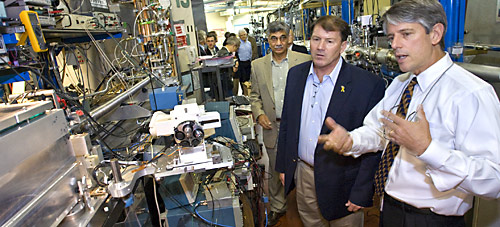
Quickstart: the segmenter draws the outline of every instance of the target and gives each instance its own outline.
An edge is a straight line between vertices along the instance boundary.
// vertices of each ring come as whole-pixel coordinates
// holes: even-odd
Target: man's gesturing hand
[[[344,127],[338,124],[330,117],[329,117],[324,121],[328,128],[332,130],[329,134],[320,135],[318,138],[318,143],[323,144],[323,148],[326,150],[331,150],[339,154],[343,154],[351,150],[353,143],[352,139],[349,134]]]
[[[386,111],[382,111],[382,114],[385,118],[380,119],[386,129],[388,139],[402,146],[407,148],[410,153],[416,156],[418,156],[424,153],[430,144],[432,140],[431,134],[429,128],[429,124],[426,118],[422,105],[417,108],[417,118],[415,122],[409,121],[394,114],[390,112]]]

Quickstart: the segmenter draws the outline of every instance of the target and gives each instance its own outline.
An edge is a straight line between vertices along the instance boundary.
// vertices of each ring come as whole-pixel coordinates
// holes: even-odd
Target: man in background
[[[246,28],[244,28],[248,35],[248,40],[250,41],[252,48],[252,60],[254,60],[260,57],[255,37],[251,36],[250,37],[249,29],[245,27]]]
[[[279,134],[276,167],[285,186],[285,192],[290,193],[296,186],[297,203],[300,216],[305,226],[319,227],[324,226],[363,226],[364,213],[359,209],[373,205],[373,179],[380,157],[380,153],[371,153],[358,158],[346,157],[324,149],[322,144],[317,143],[319,135],[330,131],[324,123],[326,117],[331,117],[346,128],[353,129],[362,125],[365,115],[377,104],[384,94],[385,83],[383,79],[369,72],[349,64],[340,57],[347,46],[347,38],[350,33],[349,25],[340,18],[333,16],[323,16],[313,23],[311,39],[311,56],[313,60],[291,68],[288,75]]]
[[[287,201],[284,194],[284,189],[279,178],[279,173],[275,171],[276,153],[276,147],[280,121],[284,97],[284,92],[288,70],[296,65],[311,60],[310,56],[288,50],[288,41],[289,27],[283,22],[273,22],[268,25],[267,31],[267,35],[272,53],[253,61],[251,71],[251,79],[252,87],[250,95],[251,105],[254,118],[257,119],[258,124],[262,126],[264,143],[269,157],[269,171],[272,176],[268,179],[268,183],[270,206],[269,225],[272,226],[276,224],[281,216],[287,212],[287,222],[290,225],[296,221],[290,218],[298,217],[298,213],[295,200]],[[290,212],[287,211],[287,203],[290,210]]]
[[[220,73],[223,93],[223,97],[228,97],[232,96],[232,83],[231,76],[233,71],[236,71],[238,66],[236,61],[234,68],[233,66],[232,70],[231,68],[221,69]],[[226,41],[226,45],[221,48],[217,53],[217,57],[224,57],[232,55],[238,50],[240,43],[239,39],[235,37],[229,37]],[[217,81],[213,80],[211,84],[211,91],[213,88],[215,97],[219,97],[217,91],[218,93],[217,85]]]
[[[210,33],[207,35],[206,42],[207,46],[206,51],[208,54],[213,56],[216,55],[219,50],[219,48],[215,45],[217,41],[216,40],[216,35]]]
[[[198,52],[199,56],[202,56],[209,55],[206,50],[206,32],[202,30],[198,30],[198,37],[197,35],[198,41]]]
[[[216,32],[217,31],[211,31],[207,33],[207,37],[209,36],[213,36],[215,40],[214,48],[215,47],[218,51],[219,47],[217,47],[218,37],[218,36]]]
[[[224,37],[225,35],[225,39],[223,43],[223,46],[227,45],[226,44],[227,39],[231,36],[237,37],[236,36],[236,34],[234,33],[229,32],[225,32]]]
[[[243,90],[243,94],[248,96],[248,93],[245,85],[244,84],[245,82],[250,80],[251,67],[252,53],[252,46],[251,44],[248,40],[248,36],[247,32],[243,29],[241,29],[238,34],[240,39],[240,46],[238,50],[238,58],[239,64],[237,74],[236,76]]]

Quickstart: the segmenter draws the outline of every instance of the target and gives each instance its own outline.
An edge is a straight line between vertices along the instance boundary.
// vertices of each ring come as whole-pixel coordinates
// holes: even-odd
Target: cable
[[[265,227],[269,226],[268,225],[268,217],[267,208],[265,208]]]
[[[69,9],[70,13],[73,13],[77,11],[83,6],[84,0],[81,0],[81,3],[79,7],[75,9],[72,10],[69,6],[68,4],[68,11]],[[83,12],[80,12],[81,15]]]
[[[146,136],[145,138],[138,142],[131,145],[132,146],[121,148],[116,148],[112,150],[117,151],[122,151],[126,149],[132,149],[137,146],[144,144],[146,144],[146,140],[150,138],[152,136]]]
[[[175,203],[182,209],[186,211],[187,213],[191,214],[192,217],[197,218],[198,218],[195,213],[191,210],[190,210],[176,199],[174,195],[170,192],[168,188],[162,184],[160,184],[160,188],[164,190],[168,195],[168,198],[172,200]]]
[[[219,136],[215,138],[223,138],[226,142],[227,143],[231,144],[231,146],[234,150],[238,152],[247,160],[255,164],[257,164],[257,162],[254,157],[250,154],[249,155],[248,153],[249,158],[245,158],[245,155],[248,155],[246,154],[244,154],[236,145],[239,146],[241,145],[237,144],[235,145],[235,143],[228,140],[226,137]],[[259,172],[260,176],[262,172],[259,171],[261,171],[260,168],[257,168]]]
[[[106,164],[102,162],[100,163],[94,167],[93,171],[92,172],[92,177],[95,181],[100,187],[105,187],[108,185],[106,184],[101,182],[97,177],[97,171],[101,168],[106,166]]]
[[[151,72],[147,71],[142,67],[140,67],[140,64],[136,62],[132,62],[134,59],[129,56],[126,51],[122,48],[120,44],[106,28],[104,28],[104,29],[108,35],[112,38],[113,41],[115,41],[122,51],[122,53],[125,53],[125,55],[130,61],[133,65],[135,67],[139,68],[140,71],[150,76],[152,75],[152,76],[156,78],[158,82],[159,82],[163,85],[167,85],[165,83],[158,78],[158,76]]]
[[[211,191],[208,186],[209,185],[205,185],[205,186],[211,197],[212,208],[211,215],[211,219],[213,222],[214,218],[215,210],[215,206],[214,197]]]
[[[200,202],[199,202],[195,205],[194,212],[195,213],[197,217],[201,218],[203,221],[211,225],[222,227],[232,227],[232,226],[221,224],[213,222],[210,221],[202,216],[198,213],[197,209],[200,204]]]
[[[153,185],[155,202],[158,213],[158,219],[160,227],[162,227],[163,226],[161,220],[161,215],[158,202],[156,190],[156,182],[154,178],[152,179],[153,181]]]
[[[127,156],[123,156],[120,154],[114,151],[105,143],[96,127],[95,128],[94,124],[99,128],[109,134],[114,135],[106,129],[93,118],[83,107],[80,103],[75,101],[71,99],[68,99],[66,94],[58,93],[59,96],[62,97],[75,106],[79,108],[90,121],[88,121],[91,128],[92,127],[93,128],[97,135],[95,135],[99,138],[98,142],[102,143],[104,146],[112,155],[120,160],[127,160],[132,158],[136,154],[132,154]]]
[[[27,80],[22,77],[24,76],[21,76],[19,72],[12,66],[2,58],[0,58],[5,64],[9,65],[11,70],[12,70],[23,80],[29,85],[31,86],[32,90],[36,90],[36,88],[32,85]]]

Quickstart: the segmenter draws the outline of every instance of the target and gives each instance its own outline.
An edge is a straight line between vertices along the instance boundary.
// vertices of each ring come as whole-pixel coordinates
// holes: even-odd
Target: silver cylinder
[[[100,118],[108,113],[112,112],[112,110],[118,106],[124,101],[147,85],[149,81],[149,77],[145,78],[145,79],[138,83],[128,90],[118,95],[114,98],[90,112],[90,115],[96,120]]]
[[[110,161],[112,171],[114,178],[114,182],[117,183],[121,182],[123,181],[122,176],[120,170],[120,166],[118,161],[119,160],[115,158]]]

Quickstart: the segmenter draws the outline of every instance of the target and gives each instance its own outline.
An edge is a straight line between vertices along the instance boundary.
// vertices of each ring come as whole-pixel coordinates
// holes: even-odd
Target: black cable
[[[82,93],[84,101],[86,99],[85,95],[86,97],[85,80],[81,67],[81,64],[75,51],[74,48],[66,44],[63,44],[73,55],[78,65],[75,67],[78,67],[78,71],[74,69],[75,73],[75,75],[79,83],[82,83],[83,88]],[[88,69],[87,71],[87,80],[89,83],[90,79],[89,81]],[[65,62],[67,62],[66,57],[66,55],[63,56]],[[90,86],[87,87],[89,87],[89,91],[91,91]],[[78,72],[81,75],[79,76],[78,77]],[[66,67],[66,66],[67,65],[63,66]],[[78,86],[78,85],[79,84],[75,85]]]
[[[68,9],[68,11],[72,12],[71,11],[71,8],[66,0],[63,0],[64,3]]]
[[[79,102],[73,102],[72,97],[67,96],[67,95],[57,91],[58,90],[56,86],[49,80],[40,74],[38,75],[56,90],[56,93],[62,97],[65,97],[65,99],[69,100],[73,105],[79,107],[84,113],[88,119],[90,119],[89,124],[90,122],[90,126],[94,128],[94,129],[100,138],[99,131],[91,124],[93,123],[99,128],[106,133],[110,135],[112,135],[116,137],[125,137],[133,134],[135,130],[132,131],[128,133],[120,135],[115,134],[109,131],[100,124],[94,119],[93,119],[87,111],[83,107]],[[76,54],[73,49],[69,46],[65,44],[64,45],[71,51],[72,51],[76,59]],[[124,157],[119,155],[115,154],[114,155],[122,158]],[[81,72],[81,66],[80,68],[79,66],[81,75],[83,76],[83,72]],[[110,151],[112,151],[112,149],[108,146],[107,146]],[[103,142],[105,141],[102,138]],[[130,159],[130,156],[126,156],[129,157]]]
[[[153,81],[151,76],[152,75],[148,73],[148,76],[150,80],[149,81],[151,86],[153,97],[154,102],[155,106],[155,109],[158,110],[159,108],[157,104],[156,96],[155,94],[155,90],[153,85]],[[150,58],[148,61],[150,65],[150,67],[152,66],[151,63]]]
[[[236,144],[232,142],[227,138],[225,137],[219,136],[215,138],[221,138],[225,140],[227,144],[228,143],[232,145],[231,146],[232,148],[243,156],[245,161],[249,161],[252,166],[252,169],[255,169],[256,173],[256,176],[252,176],[256,178],[257,178],[258,182],[262,182],[264,180],[260,178],[263,174],[267,174],[269,178],[264,178],[267,179],[272,179],[272,175],[270,172],[262,171],[254,157],[250,154],[248,154],[250,158],[246,158],[244,153],[237,147],[234,146],[236,145],[240,146],[240,144]],[[220,142],[219,141],[209,138],[206,140],[212,140],[218,142]],[[243,191],[245,189],[239,189]],[[258,184],[261,185],[261,183]]]
[[[102,85],[106,82],[106,78],[111,76],[112,74],[110,73],[113,73],[113,70],[109,70],[105,75],[104,73],[104,76],[96,88],[95,91],[98,91]]]
[[[71,27],[72,26],[72,22],[71,17],[69,14],[65,14],[67,15],[69,19],[68,19],[69,21],[69,25],[63,27],[67,28],[65,27]],[[66,2],[66,0],[62,0],[65,2]],[[68,9],[70,9],[69,6]],[[64,16],[63,17],[64,19]]]
[[[63,93],[61,97],[63,97],[70,102],[76,106],[80,109],[81,109],[85,116],[89,119],[91,120],[89,122],[92,127],[93,127],[92,123],[93,123],[99,128],[106,133],[113,136],[118,137],[124,137],[129,136],[135,133],[136,132],[131,132],[126,134],[118,135],[117,135],[113,133],[108,130],[94,119],[90,114],[80,103],[73,100],[72,97],[70,97],[64,94]],[[98,136],[99,137],[101,137],[99,132],[100,131],[94,128],[95,129]],[[109,148],[110,150],[112,149],[110,148]]]
[[[11,65],[2,58],[0,56],[0,58],[5,64],[9,65],[11,70],[12,70],[23,80],[28,84],[30,85],[32,90],[36,90],[36,88],[32,85],[27,80],[22,77],[24,76],[21,76],[19,72]]]
[[[206,189],[209,193],[211,197],[212,208],[211,215],[211,219],[212,223],[214,221],[215,205],[214,201],[214,197],[209,187],[207,186],[209,185],[205,185]],[[213,226],[213,224],[210,225]]]
[[[100,187],[105,187],[108,185],[100,181],[97,177],[97,171],[101,168],[106,166],[108,164],[103,163],[99,163],[99,164],[95,166],[92,172],[92,176],[93,178]]]
[[[140,72],[142,72],[150,76],[150,81],[151,79],[151,75],[152,73],[154,77],[157,78],[157,81],[161,83],[163,86],[167,85],[160,80],[159,80],[156,75],[155,75],[151,72],[147,71],[142,67],[141,67],[139,63],[135,62],[135,59],[134,59],[125,51],[121,45],[116,39],[110,32],[110,31],[105,28],[104,27],[105,32],[109,35],[114,42],[116,42],[116,43],[123,53],[125,53],[126,58],[128,58],[131,62],[133,64],[134,68],[138,68]],[[154,93],[154,90],[153,91]]]
[[[59,96],[65,99],[72,104],[81,110],[87,118],[89,123],[90,127],[92,127],[96,133],[96,136],[100,139],[100,143],[102,143],[107,150],[115,157],[119,159],[120,160],[128,160],[132,158],[136,154],[132,154],[128,156],[122,156],[122,155],[118,153],[113,151],[102,138],[100,134],[98,129],[94,126],[94,124],[99,128],[100,126],[101,130],[103,130],[108,131],[92,117],[79,102],[75,101],[70,97],[69,98],[66,94],[58,93]],[[45,79],[47,78],[41,77]],[[111,132],[108,133],[112,134]]]
[[[196,214],[192,211],[185,207],[187,206],[183,205],[182,204],[182,203],[177,200],[172,192],[170,192],[168,188],[162,184],[159,184],[161,189],[162,189],[168,194],[168,198],[172,200],[175,203],[181,208],[187,212],[188,213],[192,215],[190,216],[197,218]]]

